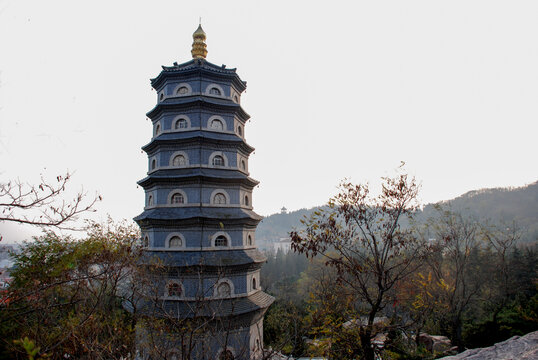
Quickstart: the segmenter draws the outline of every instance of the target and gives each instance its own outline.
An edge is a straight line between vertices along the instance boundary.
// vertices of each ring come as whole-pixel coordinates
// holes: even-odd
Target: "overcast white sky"
[[[377,185],[379,177],[389,174],[402,162],[422,183],[422,203],[450,199],[472,189],[505,186],[521,186],[538,180],[537,143],[538,95],[538,1],[431,1],[150,1],[49,1],[0,0],[0,181],[16,178],[36,182],[41,173],[51,178],[68,170],[74,172],[73,187],[100,193],[104,199],[98,206],[99,215],[131,219],[143,210],[143,190],[135,184],[147,171],[146,157],[139,148],[150,140],[152,128],[145,115],[154,105],[157,98],[148,81],[159,73],[161,66],[190,60],[191,37],[200,16],[208,38],[208,61],[236,68],[249,87],[241,102],[253,119],[245,129],[247,141],[257,149],[248,163],[253,177],[261,181],[253,196],[255,211],[266,216],[285,206],[291,210],[323,204],[335,193],[337,184],[344,177]]]

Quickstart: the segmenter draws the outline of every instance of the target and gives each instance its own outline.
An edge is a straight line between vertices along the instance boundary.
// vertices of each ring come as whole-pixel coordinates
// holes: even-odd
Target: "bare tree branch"
[[[48,182],[42,176],[40,183],[36,185],[25,183],[18,180],[13,180],[6,183],[0,183],[0,222],[3,221],[64,229],[74,230],[75,227],[67,226],[68,223],[77,219],[78,215],[85,212],[94,211],[95,204],[102,199],[100,195],[88,199],[86,194],[82,189],[70,201],[63,199],[67,187],[72,175],[68,172],[64,175],[56,176],[56,182]]]

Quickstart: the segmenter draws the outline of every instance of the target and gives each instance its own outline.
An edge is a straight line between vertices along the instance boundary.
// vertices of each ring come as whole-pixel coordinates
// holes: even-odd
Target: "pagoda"
[[[150,82],[157,93],[157,105],[146,115],[153,123],[153,134],[150,142],[141,148],[148,156],[148,175],[137,183],[145,190],[145,209],[135,220],[141,228],[144,259],[151,279],[137,311],[160,325],[160,331],[153,331],[151,325],[137,331],[138,357],[144,359],[162,358],[171,359],[261,359],[263,342],[263,314],[275,299],[261,290],[260,270],[266,259],[256,248],[255,229],[262,218],[253,211],[253,188],[259,183],[249,176],[249,157],[254,149],[245,140],[245,126],[250,117],[241,106],[241,95],[246,88],[246,82],[240,79],[235,70],[207,62],[206,34],[200,25],[193,35],[192,60],[171,66],[163,66],[160,74]]]

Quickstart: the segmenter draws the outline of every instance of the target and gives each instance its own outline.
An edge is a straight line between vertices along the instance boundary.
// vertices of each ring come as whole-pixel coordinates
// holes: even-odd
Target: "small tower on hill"
[[[253,189],[259,182],[249,177],[249,155],[255,150],[245,140],[245,125],[250,116],[241,108],[241,94],[247,87],[234,70],[207,62],[206,34],[200,25],[193,35],[192,60],[171,66],[163,66],[161,73],[150,82],[157,93],[157,104],[147,115],[153,123],[153,133],[150,142],[141,148],[148,154],[148,175],[137,183],[144,188],[146,201],[144,211],[134,219],[141,228],[146,264],[160,264],[158,272],[154,266],[150,267],[153,288],[142,298],[139,311],[149,319],[158,320],[166,331],[154,334],[149,327],[138,332],[139,356],[144,359],[154,358],[157,351],[168,359],[255,359],[261,357],[263,342],[263,314],[275,299],[260,290],[260,270],[266,259],[256,248],[255,231],[261,217],[253,211]]]

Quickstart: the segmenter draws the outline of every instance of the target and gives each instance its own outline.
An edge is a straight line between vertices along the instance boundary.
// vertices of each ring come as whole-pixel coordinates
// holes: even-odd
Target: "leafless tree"
[[[98,201],[102,200],[101,196],[97,195],[93,198],[88,198],[86,193],[82,190],[77,193],[71,200],[66,200],[64,197],[68,184],[71,179],[71,175],[68,171],[65,175],[61,175],[56,177],[55,181],[48,181],[41,177],[40,183],[36,185],[28,184],[17,179],[0,184],[0,222],[4,221],[32,225],[50,227],[55,227],[61,229],[74,229],[66,224],[76,219],[78,215],[85,212],[92,211],[94,206]]]
[[[497,323],[497,318],[499,314],[507,304],[511,296],[518,291],[515,280],[509,264],[509,254],[514,248],[522,235],[522,231],[515,221],[510,224],[485,224],[482,228],[482,233],[487,243],[492,249],[496,259],[492,262],[495,266],[489,278],[491,291],[483,300],[489,304],[493,311],[493,324]]]
[[[438,207],[439,216],[429,221],[435,237],[435,247],[437,251],[433,251],[427,261],[436,282],[443,283],[447,286],[440,288],[442,291],[440,299],[445,305],[446,311],[440,315],[440,323],[447,328],[453,344],[457,345],[460,351],[463,351],[462,325],[463,316],[470,303],[475,300],[481,289],[483,281],[477,278],[481,275],[472,269],[480,246],[480,224],[473,219],[455,211]]]

